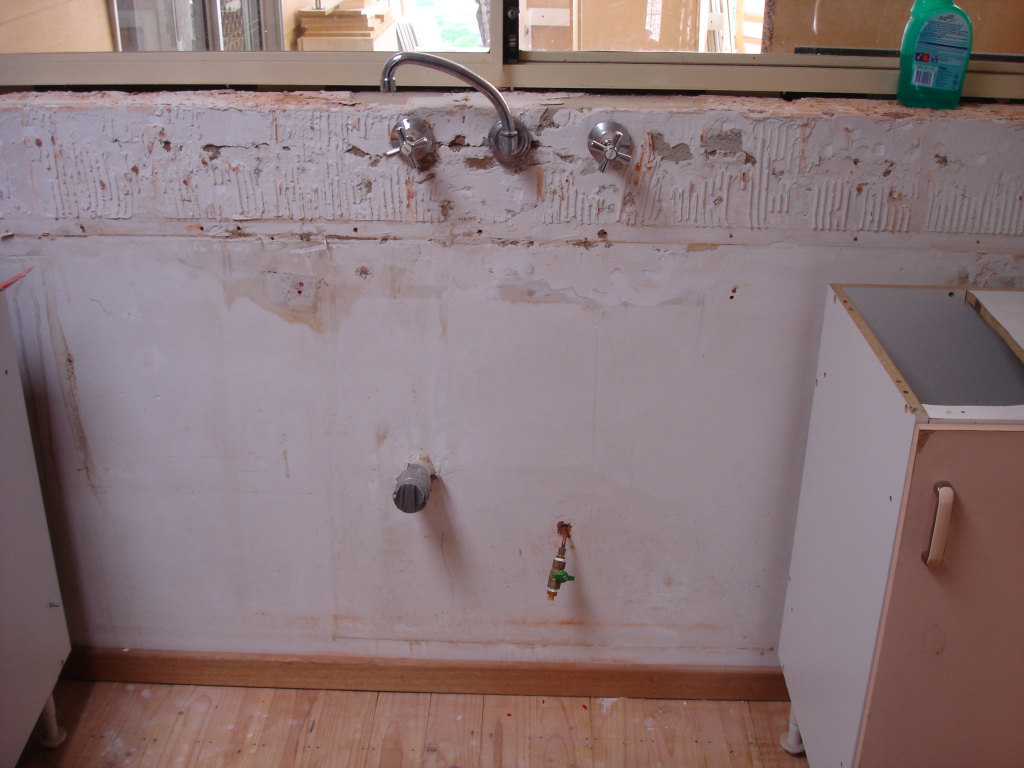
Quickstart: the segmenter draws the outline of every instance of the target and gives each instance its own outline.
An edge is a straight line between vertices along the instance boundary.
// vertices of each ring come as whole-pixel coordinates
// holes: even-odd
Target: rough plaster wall
[[[477,95],[225,94],[13,94],[0,97],[0,258],[5,273],[35,267],[12,291],[59,570],[75,642],[102,646],[460,658],[774,664],[823,299],[828,281],[1008,285],[1024,283],[1024,110],[1007,106],[919,114],[882,102],[513,94],[509,100],[538,139],[530,161],[514,172],[494,163],[482,141],[495,116]],[[403,113],[427,118],[441,146],[420,172],[382,158],[390,125]],[[440,470],[428,509],[411,517],[394,510],[389,495],[404,458],[423,448]],[[588,128],[607,117],[625,124],[636,143],[631,166],[601,174],[584,147]],[[579,577],[551,604],[543,592],[561,518],[575,525],[569,567]]]

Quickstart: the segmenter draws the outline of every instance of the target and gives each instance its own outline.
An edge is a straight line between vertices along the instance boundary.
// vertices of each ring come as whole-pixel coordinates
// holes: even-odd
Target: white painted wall
[[[477,94],[224,94],[10,94],[0,97],[0,270],[34,271],[11,291],[52,528],[74,642],[96,646],[484,659],[774,665],[826,283],[832,282],[1024,285],[1024,109],[1018,106],[965,107],[952,113],[912,112],[887,102],[511,94],[512,107],[537,134],[530,164],[516,173],[495,165],[482,141],[495,116]],[[415,172],[382,157],[390,126],[402,113],[427,118],[442,145],[431,168]],[[410,517],[393,508],[389,493],[406,456],[421,448],[440,471],[428,509]],[[626,125],[636,144],[632,167],[600,175],[584,144],[590,126],[609,116]],[[560,519],[575,526],[568,568],[578,576],[552,604],[544,595]]]

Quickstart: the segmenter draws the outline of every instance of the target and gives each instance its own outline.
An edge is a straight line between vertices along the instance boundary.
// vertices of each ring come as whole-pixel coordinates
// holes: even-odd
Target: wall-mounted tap
[[[591,131],[588,137],[588,148],[592,156],[600,163],[598,171],[605,172],[610,162],[619,161],[627,163],[633,159],[628,153],[631,144],[629,135],[621,125],[612,121],[605,121],[597,124]]]
[[[434,145],[434,140],[432,132],[428,124],[423,120],[416,118],[401,118],[392,129],[390,136],[390,140],[392,148],[384,153],[387,156],[399,156],[405,159],[411,168],[418,169],[418,161],[430,153]]]
[[[492,84],[462,65],[436,55],[412,51],[403,51],[392,56],[384,66],[381,77],[381,92],[392,93],[396,91],[395,72],[398,66],[408,63],[415,64],[445,72],[467,83],[486,96],[498,112],[499,119],[489,132],[488,142],[497,159],[503,162],[510,162],[526,154],[531,149],[532,137],[524,124],[514,118],[504,98]]]
[[[571,532],[571,524],[559,521],[558,530],[562,539],[552,563],[547,586],[547,594],[548,600],[554,600],[562,584],[568,581],[574,581],[575,577],[566,573],[566,545]]]

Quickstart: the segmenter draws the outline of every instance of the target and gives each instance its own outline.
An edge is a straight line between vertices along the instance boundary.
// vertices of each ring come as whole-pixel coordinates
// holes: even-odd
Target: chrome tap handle
[[[392,129],[390,135],[391,149],[385,152],[385,156],[401,156],[406,160],[411,168],[415,169],[419,168],[418,161],[427,155],[432,150],[434,142],[432,132],[428,124],[423,120],[416,118],[402,118]]]
[[[401,155],[407,160],[411,168],[418,168],[416,156],[419,148],[429,145],[429,141],[425,136],[414,140],[408,137],[404,129],[399,129],[401,140],[399,145],[385,152],[385,156],[390,156]]]
[[[600,162],[599,170],[604,173],[612,161],[620,160],[627,163],[633,159],[628,152],[631,143],[628,135],[620,125],[614,122],[606,121],[598,124],[591,131],[588,137],[588,148],[593,157]]]
[[[628,162],[633,158],[621,150],[620,144],[625,135],[617,131],[613,140],[603,143],[595,141],[591,141],[591,148],[601,153],[602,159],[599,169],[601,172],[605,172],[609,163],[615,160],[621,160]]]

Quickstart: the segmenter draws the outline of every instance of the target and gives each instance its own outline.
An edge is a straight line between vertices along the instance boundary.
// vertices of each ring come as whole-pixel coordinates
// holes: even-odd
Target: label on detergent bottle
[[[971,29],[968,22],[962,16],[952,13],[939,13],[924,22],[914,48],[911,83],[916,86],[955,91],[962,87],[962,74],[966,68],[970,53]]]

